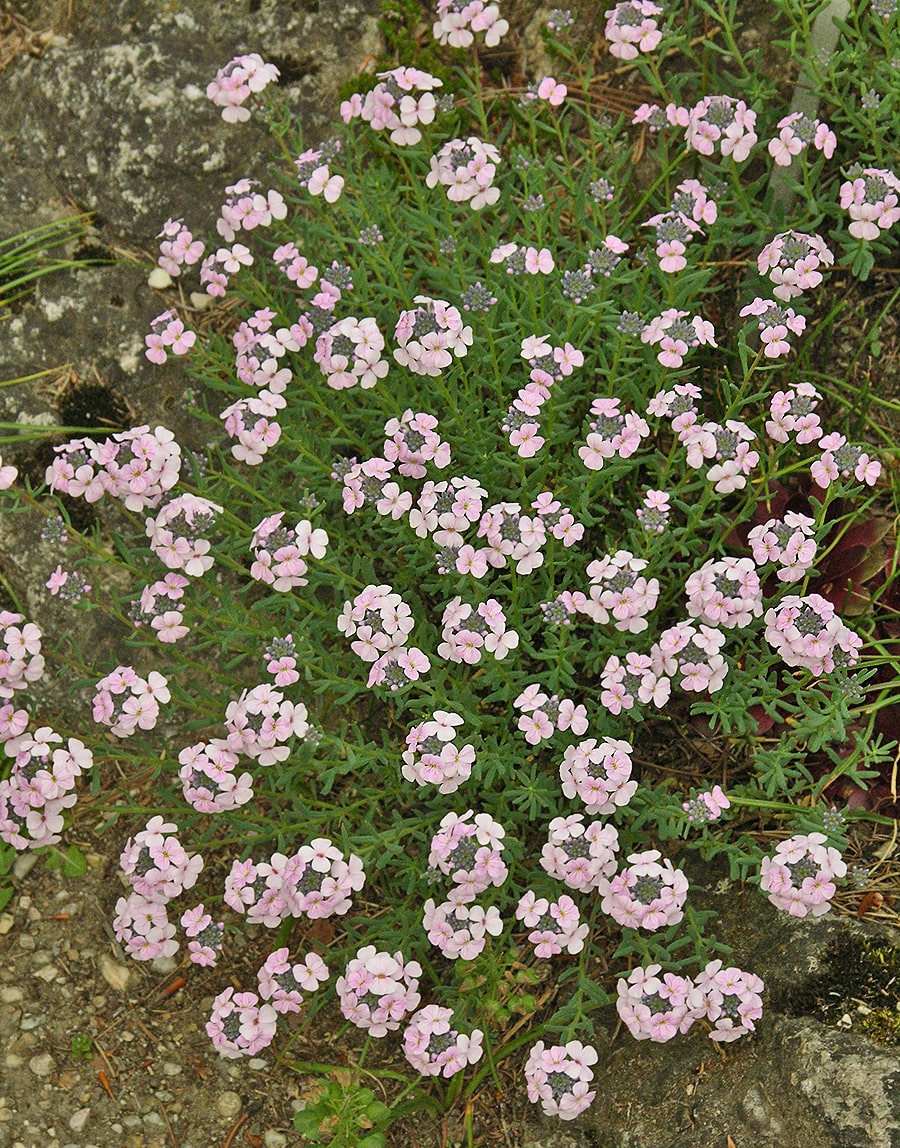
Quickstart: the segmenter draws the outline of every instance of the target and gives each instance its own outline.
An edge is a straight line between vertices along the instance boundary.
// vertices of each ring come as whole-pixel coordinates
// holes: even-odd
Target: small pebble
[[[252,1070],[258,1071],[267,1067],[268,1062],[262,1058],[257,1057],[249,1060],[248,1063],[248,1067]]]
[[[21,949],[28,951],[35,950],[35,938],[29,934],[22,934],[18,939],[18,944]]]
[[[131,972],[127,967],[117,962],[106,953],[102,953],[98,960],[98,968],[104,980],[114,989],[121,992],[127,987],[131,977]]]
[[[5,912],[0,914],[0,935],[7,935],[11,930],[14,923],[14,916],[10,913]]]
[[[32,1015],[28,1015],[23,1017],[20,1023],[20,1028],[24,1031],[31,1031],[36,1029],[45,1023],[46,1018]]]
[[[162,1065],[162,1070],[165,1075],[170,1076],[177,1076],[183,1071],[182,1066],[172,1061],[165,1061]]]
[[[20,855],[16,860],[13,866],[13,873],[14,877],[21,880],[29,873],[36,863],[38,859],[37,855],[33,852],[27,852]],[[24,905],[24,898],[19,902]],[[28,903],[30,906],[30,898]]]
[[[90,1115],[91,1109],[87,1106],[76,1111],[69,1120],[69,1126],[72,1131],[78,1132],[83,1129]]]
[[[5,1058],[5,1066],[10,1069],[21,1068],[24,1064],[24,1058],[16,1053],[9,1053]]]
[[[43,1053],[33,1056],[29,1061],[29,1068],[36,1076],[43,1077],[49,1076],[53,1070],[54,1066],[54,1061],[52,1055],[48,1053]]]
[[[23,999],[24,994],[21,988],[13,986],[0,988],[0,1001],[9,1004],[17,1002]]]
[[[34,975],[48,983],[54,981],[58,975],[58,970],[53,964],[48,964],[36,970]]]
[[[223,1117],[231,1119],[237,1116],[240,1112],[242,1108],[242,1101],[240,1096],[236,1093],[232,1091],[224,1091],[218,1097],[216,1101],[216,1106],[217,1110]]]
[[[266,1148],[286,1148],[287,1142],[287,1136],[276,1130],[268,1130],[264,1132],[263,1141]]]

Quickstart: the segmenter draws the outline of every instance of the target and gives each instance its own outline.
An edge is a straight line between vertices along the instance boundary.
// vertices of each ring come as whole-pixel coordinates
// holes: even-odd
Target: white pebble
[[[90,1115],[91,1109],[87,1106],[76,1111],[69,1120],[69,1126],[72,1131],[81,1131],[84,1127]]]
[[[46,1077],[50,1075],[54,1068],[54,1061],[52,1055],[48,1053],[44,1053],[33,1056],[29,1061],[29,1067],[36,1076],[42,1077]]]
[[[103,952],[98,959],[98,968],[103,978],[110,986],[118,991],[124,991],[128,984],[131,977],[131,972],[127,967],[117,962],[107,954]]]
[[[236,1093],[232,1091],[224,1091],[218,1097],[216,1101],[216,1107],[221,1116],[228,1118],[233,1118],[239,1114],[242,1108],[242,1101],[240,1096]]]

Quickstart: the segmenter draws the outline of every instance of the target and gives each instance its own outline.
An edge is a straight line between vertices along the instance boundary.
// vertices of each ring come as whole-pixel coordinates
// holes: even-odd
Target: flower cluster
[[[467,4],[459,0],[438,0],[437,5],[438,20],[432,26],[433,37],[442,45],[464,48],[470,46],[474,40],[474,32],[485,32],[484,45],[489,48],[496,47],[509,29],[508,21],[500,17],[498,4],[486,4],[484,0],[468,0]]]
[[[338,174],[332,174],[330,164],[340,149],[339,142],[328,141],[317,149],[308,149],[296,158],[294,162],[299,185],[304,188],[313,196],[322,195],[326,203],[335,203],[340,196],[345,183],[344,177]]]
[[[77,602],[90,592],[92,588],[80,573],[63,570],[62,565],[58,565],[45,584],[52,596],[58,596],[62,601]]]
[[[668,523],[671,510],[670,501],[670,495],[663,491],[650,489],[645,492],[643,503],[642,507],[637,508],[635,513],[643,529],[648,532],[662,534],[665,530]]]
[[[689,1012],[688,998],[694,986],[691,979],[667,972],[660,977],[661,966],[656,963],[645,967],[635,967],[627,977],[621,977],[617,982],[617,1012],[636,1040],[650,1040],[661,1043],[690,1028],[694,1019]]]
[[[447,189],[447,197],[453,203],[468,203],[473,210],[479,210],[486,206],[496,203],[500,194],[499,188],[493,185],[497,165],[500,161],[500,153],[494,145],[480,141],[477,137],[469,137],[465,140],[457,138],[446,142],[436,155],[431,157],[429,174],[426,178],[426,185],[432,189],[439,183]]]
[[[637,108],[631,121],[633,125],[646,124],[650,132],[655,133],[674,127],[687,128],[690,120],[690,109],[671,103],[662,108],[658,105],[644,103]]]
[[[41,653],[41,631],[35,623],[25,622],[25,616],[2,609],[0,618],[0,698],[12,698],[16,690],[24,689],[29,683],[39,680],[44,671],[45,660]]]
[[[737,163],[747,159],[758,138],[755,132],[756,112],[748,108],[743,100],[721,95],[705,97],[690,110],[686,127],[685,140],[688,147],[706,156],[714,155],[717,144],[723,156],[731,156]]]
[[[794,434],[796,443],[801,444],[815,441],[822,436],[820,417],[815,411],[822,397],[811,383],[800,382],[785,391],[780,390],[775,393],[770,402],[770,418],[765,425],[767,435],[776,442],[787,443]]]
[[[358,385],[363,389],[370,389],[388,373],[389,363],[381,357],[385,342],[375,319],[370,317],[359,320],[351,316],[340,320],[317,338],[314,358],[327,381],[328,386],[336,390],[348,389]]]
[[[483,1031],[475,1028],[468,1036],[451,1027],[453,1009],[430,1004],[414,1013],[404,1031],[404,1053],[409,1063],[423,1076],[436,1076],[451,1077],[468,1065],[476,1063],[482,1055]]]
[[[689,1029],[697,1019],[704,1019],[711,1024],[710,1039],[719,1042],[730,1042],[756,1029],[754,1022],[761,1017],[764,985],[759,977],[734,967],[724,968],[720,959],[708,963],[695,980],[670,973],[661,975],[661,965],[634,968],[627,978],[619,978],[617,1012],[636,1039],[664,1042]]]
[[[282,947],[270,954],[257,973],[259,995],[263,1000],[271,1002],[271,1007],[281,1015],[298,1012],[304,999],[301,990],[314,991],[329,978],[330,973],[322,958],[314,953],[309,953],[302,962],[292,963],[289,958],[289,947]]]
[[[226,880],[224,900],[236,912],[247,915],[248,921],[275,928],[288,917],[306,916],[315,919],[346,914],[351,906],[352,893],[362,888],[366,878],[361,859],[352,853],[347,858],[328,838],[319,838],[302,847],[290,857],[275,852],[268,862],[235,861]]]
[[[645,226],[654,227],[656,232],[656,254],[660,261],[660,270],[669,273],[679,271],[688,265],[685,256],[687,245],[695,235],[702,234],[701,223],[713,224],[718,217],[718,206],[705,186],[697,180],[689,179],[679,184],[669,209],[646,220]]]
[[[492,598],[476,606],[463,602],[460,597],[455,597],[446,607],[442,616],[442,640],[437,650],[439,656],[449,661],[474,664],[480,661],[483,651],[492,654],[496,660],[501,660],[520,643],[518,632],[507,629],[506,617],[500,603]]]
[[[149,672],[146,679],[139,676],[132,667],[120,666],[96,683],[92,714],[95,722],[108,726],[116,737],[130,737],[137,729],[150,730],[155,727],[159,716],[159,705],[170,701],[166,677],[155,671]]]
[[[273,189],[268,190],[265,195],[255,190],[259,185],[258,181],[244,178],[225,189],[226,198],[220,209],[220,215],[216,222],[216,229],[226,243],[232,243],[241,230],[251,231],[260,226],[269,227],[273,220],[283,220],[287,214],[287,206],[281,193]]]
[[[799,834],[779,843],[773,857],[767,857],[762,860],[760,887],[774,906],[798,917],[821,916],[829,911],[831,899],[836,892],[835,879],[846,876],[847,867],[838,849],[826,845],[827,838],[823,833]]]
[[[134,891],[147,902],[163,905],[177,897],[185,890],[193,887],[204,865],[203,857],[199,854],[189,856],[175,835],[178,829],[175,823],[167,822],[159,815],[148,820],[145,829],[126,841],[119,863]]]
[[[472,328],[464,325],[459,310],[445,301],[418,294],[413,300],[418,305],[415,309],[402,311],[394,332],[398,345],[393,354],[395,360],[416,374],[436,377],[457,358],[465,356],[473,340]]]
[[[488,907],[452,900],[436,905],[434,899],[428,899],[424,905],[423,923],[429,942],[439,948],[444,956],[450,959],[474,960],[483,950],[486,943],[486,935],[499,936],[503,929],[503,922],[495,905]]]
[[[175,924],[169,921],[166,903],[162,901],[150,901],[135,891],[127,897],[119,898],[116,904],[113,930],[117,940],[123,945],[124,949],[134,960],[149,961],[161,957],[172,957],[179,947],[179,943],[175,936],[177,930]]]
[[[487,812],[474,815],[471,809],[464,814],[448,813],[442,820],[438,831],[432,838],[428,862],[430,869],[438,869],[455,882],[454,900],[463,903],[470,902],[492,885],[499,888],[508,876],[508,869],[502,858],[504,830]]]
[[[263,653],[267,672],[274,675],[274,685],[279,686],[290,685],[299,680],[300,675],[296,668],[297,664],[297,650],[291,633],[282,638],[275,638],[265,649]]]
[[[820,236],[791,230],[778,235],[762,249],[757,258],[757,265],[760,275],[767,276],[775,285],[772,294],[784,301],[788,301],[821,284],[823,277],[820,268],[833,266],[834,256]]]
[[[762,589],[751,558],[726,557],[719,560],[709,560],[689,576],[685,586],[688,612],[692,618],[711,626],[721,626],[727,629],[744,628],[762,613]]]
[[[273,1006],[267,1003],[260,1004],[257,994],[250,992],[237,992],[230,986],[214,998],[211,1016],[205,1027],[215,1049],[220,1055],[228,1059],[238,1059],[243,1056],[255,1057],[273,1041],[277,1027],[278,1014]]]
[[[305,289],[313,285],[318,277],[318,268],[310,264],[307,258],[299,252],[294,243],[288,242],[277,247],[272,254],[273,262],[298,289]],[[240,337],[243,350],[250,351],[255,343],[259,341],[262,334],[268,331],[269,321],[262,325],[255,322],[254,326],[258,334],[254,334],[254,329],[243,323]]]
[[[180,574],[170,573],[159,580],[144,587],[139,598],[131,604],[129,616],[136,627],[148,622],[159,641],[168,644],[174,643],[189,632],[189,627],[183,623],[184,604],[182,600],[185,588],[189,585],[189,579]]]
[[[409,511],[409,523],[419,538],[430,536],[441,549],[438,556],[439,571],[455,569],[465,530],[480,519],[484,498],[488,492],[475,480],[467,477],[454,477],[449,480],[436,483],[428,481],[424,484],[416,504]]]
[[[824,157],[830,159],[834,152],[837,142],[835,134],[823,121],[813,119],[801,112],[796,112],[783,117],[776,126],[780,134],[768,142],[768,151],[778,166],[789,166],[794,156],[798,155],[811,145],[823,153]]]
[[[720,786],[716,785],[711,790],[702,792],[682,803],[682,807],[685,812],[687,821],[691,824],[702,825],[718,819],[723,812],[730,807],[731,803]]]
[[[644,704],[651,702],[659,709],[668,701],[671,690],[671,682],[660,666],[655,666],[650,655],[629,651],[622,660],[618,655],[611,655],[606,661],[601,676],[601,703],[613,716],[632,709],[637,702]]]
[[[488,543],[477,551],[467,546],[460,549],[457,564],[458,570],[462,561],[467,567],[465,571],[479,578],[487,571],[488,565],[500,569],[509,562],[514,562],[517,574],[527,574],[540,567],[544,560],[543,550],[548,534],[560,541],[567,547],[574,545],[584,535],[584,526],[576,521],[569,508],[561,505],[551,492],[545,491],[530,505],[535,515],[523,514],[519,503],[497,503],[486,509],[481,515],[477,535]]]
[[[151,321],[151,332],[145,338],[146,349],[145,355],[148,360],[158,365],[165,363],[169,353],[176,355],[186,354],[196,342],[196,334],[185,327],[183,321],[171,310],[167,310]]]
[[[186,493],[173,498],[162,506],[156,516],[146,520],[146,534],[150,541],[150,548],[170,570],[183,570],[189,577],[199,577],[213,567],[214,560],[209,554],[211,543],[204,536],[213,526],[216,515],[223,511],[223,507],[196,495]]]
[[[776,578],[784,582],[795,582],[803,579],[814,563],[817,547],[814,537],[814,519],[796,512],[786,512],[782,519],[770,519],[752,529],[748,536],[748,543],[751,547],[754,561],[759,567],[771,562],[780,563]]]
[[[205,247],[202,241],[194,239],[193,234],[183,225],[183,219],[173,220],[168,218],[157,238],[162,240],[159,250],[158,266],[171,277],[179,276],[184,265],[193,265],[202,257]]]
[[[837,666],[853,665],[857,660],[862,638],[845,625],[838,616],[832,603],[818,594],[814,593],[803,597],[792,595],[784,597],[777,606],[765,611],[765,637],[789,667],[805,667],[816,677],[830,672]]]
[[[96,502],[106,493],[122,501],[128,510],[137,511],[156,508],[165,493],[177,483],[180,474],[181,452],[172,432],[161,426],[151,433],[149,427],[145,425],[128,431],[120,432],[99,443],[89,438],[75,439],[54,448],[58,456],[47,469],[45,479],[50,490],[73,497],[83,496],[88,503]]]
[[[567,85],[558,81],[552,76],[546,76],[536,83],[531,85],[520,99],[520,106],[526,106],[533,101],[540,100],[545,102],[554,107],[560,106],[568,93]]]
[[[412,508],[412,495],[406,491],[402,491],[398,483],[390,480],[390,476],[395,467],[395,462],[375,456],[359,464],[355,459],[345,460],[336,466],[332,473],[333,478],[343,480],[342,499],[345,512],[351,514],[367,503],[374,502],[379,514],[389,515],[396,521]]]
[[[178,760],[181,765],[178,775],[181,782],[184,799],[198,812],[211,814],[235,809],[249,802],[253,798],[252,775],[246,772],[239,775],[235,772],[240,757],[224,739],[212,739],[208,742],[202,741],[181,750],[178,755]]]
[[[625,460],[639,449],[642,439],[649,435],[649,426],[643,418],[631,411],[622,413],[620,399],[611,397],[600,397],[592,402],[589,412],[589,432],[586,438],[586,445],[578,449],[579,456],[586,467],[591,470],[600,470],[608,460],[617,457]]]
[[[438,792],[446,794],[453,793],[469,778],[475,758],[475,748],[469,744],[458,746],[456,742],[456,727],[463,724],[463,718],[457,714],[437,709],[430,720],[418,723],[409,732],[406,739],[406,749],[403,753],[402,775],[421,786],[432,784],[439,786]]]
[[[531,275],[548,274],[554,270],[555,264],[551,252],[548,248],[522,247],[513,242],[500,245],[492,250],[489,261],[493,263],[504,263],[508,275],[515,275],[526,273]]]
[[[222,952],[225,925],[221,922],[214,922],[211,914],[206,911],[204,904],[200,903],[182,914],[180,923],[189,939],[188,948],[190,961],[203,967],[214,967],[218,960],[218,953]]]
[[[558,901],[551,902],[546,898],[538,898],[532,890],[527,890],[519,900],[516,911],[516,919],[532,930],[528,935],[528,939],[535,947],[535,955],[539,958],[548,958],[565,951],[571,955],[578,954],[584,947],[584,942],[589,932],[589,925],[580,923],[580,911],[570,895],[562,895]]]
[[[18,850],[34,849],[60,842],[64,811],[75,804],[77,797],[74,791],[76,779],[93,765],[93,755],[79,739],[69,738],[64,749],[61,736],[48,727],[41,727],[31,735],[24,733],[28,720],[27,712],[9,703],[0,706],[0,736],[6,755],[15,758],[8,776],[0,781],[0,840]]]
[[[222,118],[227,122],[241,122],[250,119],[250,110],[243,106],[250,96],[261,92],[269,83],[277,80],[280,74],[278,68],[271,64],[265,63],[257,53],[234,57],[226,66],[218,71],[215,78],[207,85],[206,96],[216,106],[222,108]]]
[[[637,789],[637,781],[631,779],[633,746],[627,741],[604,737],[600,742],[592,738],[566,748],[559,770],[563,794],[569,798],[579,797],[584,803],[589,814],[610,814],[617,808],[627,805]]]
[[[647,615],[655,608],[659,597],[660,587],[658,579],[645,577],[643,573],[648,564],[646,560],[636,558],[630,551],[620,550],[589,563],[586,572],[592,586],[588,597],[582,594],[573,595],[578,609],[589,616],[594,623],[607,624],[612,616],[616,630],[634,634],[641,633],[648,628]]]
[[[536,745],[552,736],[556,730],[571,730],[577,737],[586,732],[588,727],[585,705],[577,705],[570,699],[559,699],[557,695],[548,695],[542,691],[539,683],[532,683],[513,701],[514,708],[523,711],[518,723],[518,729],[523,732],[529,745]]]
[[[765,356],[769,358],[775,358],[788,353],[791,349],[787,336],[791,333],[800,336],[806,328],[806,320],[803,315],[799,315],[790,307],[783,306],[773,300],[757,297],[751,303],[744,306],[739,313],[741,317],[752,316],[756,317]]]
[[[255,527],[251,542],[254,559],[250,572],[252,578],[263,583],[278,592],[287,592],[308,583],[305,574],[309,571],[305,559],[311,554],[316,560],[324,557],[328,543],[327,531],[313,527],[309,519],[303,519],[292,528],[282,526],[285,512],[279,512],[265,518]]]
[[[656,17],[661,16],[664,10],[661,6],[649,0],[623,0],[613,8],[604,12],[607,19],[604,35],[610,45],[610,53],[617,58],[627,60],[636,58],[640,52],[652,52],[658,47],[662,37],[662,30],[658,27]]]
[[[821,457],[812,464],[810,469],[813,479],[819,487],[824,489],[841,477],[848,478],[852,475],[858,481],[871,486],[875,485],[881,473],[882,468],[881,463],[870,455],[864,446],[847,442],[846,437],[835,432],[819,439],[818,445],[822,451]]]
[[[289,328],[272,329],[275,313],[267,307],[256,311],[249,319],[241,322],[231,338],[235,353],[235,371],[239,380],[248,386],[266,389],[270,395],[282,395],[292,378],[290,369],[280,367],[280,359],[289,351],[298,351],[308,338],[297,323]],[[309,268],[314,278],[317,274],[317,268]],[[275,251],[276,256],[284,249],[280,248]]]
[[[761,994],[764,990],[763,980],[752,973],[745,972],[735,967],[723,968],[721,959],[707,963],[703,971],[694,979],[694,985],[689,998],[691,1020],[702,1018],[711,1023],[710,1039],[717,1042],[730,1042],[756,1029],[754,1022],[763,1015]]]
[[[338,978],[336,988],[344,1017],[374,1037],[383,1037],[390,1031],[396,1031],[405,1017],[418,1008],[421,998],[417,990],[422,969],[415,961],[405,962],[402,952],[391,954],[376,951],[375,946],[367,946],[358,950],[356,957],[349,962],[344,975]]]
[[[546,336],[523,340],[523,356],[528,358],[530,367],[529,382],[519,389],[502,422],[502,429],[521,457],[532,457],[545,445],[545,439],[539,435],[541,409],[550,397],[552,387],[563,378],[571,375],[576,368],[582,366],[584,361],[583,353],[568,343],[561,347],[550,347]]]
[[[252,466],[260,464],[268,450],[278,442],[281,436],[281,428],[277,420],[278,413],[286,404],[282,396],[264,388],[255,395],[236,401],[221,412],[220,417],[229,436],[238,440],[231,448],[233,457]]]
[[[900,180],[891,170],[869,168],[851,169],[852,178],[840,186],[840,206],[849,212],[851,220],[849,231],[854,238],[873,241],[900,219]]]
[[[386,130],[390,132],[391,142],[400,146],[408,146],[418,143],[423,137],[418,125],[430,125],[435,118],[436,100],[433,91],[443,86],[441,80],[415,67],[399,67],[392,70],[378,73],[379,83],[365,95],[365,99],[356,93],[341,105],[341,114],[345,123],[359,116],[376,131]]]
[[[650,650],[651,670],[659,676],[665,675],[671,679],[680,674],[679,687],[690,692],[716,692],[721,688],[729,666],[720,651],[726,640],[725,634],[713,627],[684,620],[664,631]]]
[[[425,462],[432,462],[438,470],[450,464],[451,454],[449,443],[442,441],[437,431],[438,421],[436,417],[425,412],[415,413],[408,408],[399,419],[393,418],[387,421],[384,430],[388,437],[383,446],[384,457],[391,463],[398,463],[399,474],[416,478],[424,478],[426,473]]]
[[[414,626],[414,621],[410,607],[388,586],[368,585],[354,600],[345,602],[337,623],[338,630],[349,638],[355,636],[356,640],[351,643],[351,648],[363,661],[374,662],[386,652],[403,647]]]
[[[643,326],[640,332],[641,341],[646,344],[657,345],[661,347],[656,359],[664,366],[675,368],[681,367],[685,357],[693,347],[700,345],[716,346],[714,324],[697,315],[688,318],[689,312],[669,307]]]
[[[290,752],[288,743],[291,737],[303,738],[309,730],[308,713],[305,705],[287,700],[281,691],[268,683],[263,683],[241,693],[238,699],[230,702],[225,710],[225,722],[228,748],[257,760],[262,767],[286,760]]]
[[[589,1107],[597,1092],[588,1090],[594,1074],[591,1066],[598,1062],[596,1049],[573,1039],[565,1045],[546,1048],[542,1040],[532,1046],[524,1069],[529,1100],[533,1103],[540,1101],[544,1114],[566,1120],[574,1119]]]
[[[627,856],[630,864],[610,879],[602,877],[597,887],[602,896],[601,909],[624,927],[641,928],[651,931],[681,922],[683,916],[683,907],[687,896],[688,882],[682,871],[674,867],[669,859],[660,864],[661,853],[655,849]]]
[[[612,876],[618,864],[615,856],[619,847],[618,832],[614,826],[593,820],[585,827],[583,814],[573,814],[566,817],[555,818],[550,822],[548,840],[542,848],[541,864],[545,871],[571,888],[584,891],[598,889],[600,878]]]

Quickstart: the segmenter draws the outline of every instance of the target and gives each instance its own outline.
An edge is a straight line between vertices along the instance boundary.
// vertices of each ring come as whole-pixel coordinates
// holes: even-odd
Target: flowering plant
[[[583,104],[588,65],[561,47],[559,76],[537,76],[525,93],[492,90],[477,58],[461,76],[406,65],[380,71],[342,103],[340,136],[305,148],[274,68],[255,55],[235,57],[209,85],[211,102],[235,125],[259,110],[285,162],[261,184],[238,173],[224,190],[211,245],[178,219],[163,224],[155,281],[195,277],[208,306],[189,312],[174,290],[145,338],[147,363],[167,371],[171,355],[189,363],[210,448],[190,454],[165,426],[78,437],[56,446],[40,492],[0,467],[0,487],[55,522],[61,505],[87,512],[107,494],[100,534],[47,534],[55,608],[108,611],[129,629],[129,664],[88,667],[78,649],[66,655],[95,689],[97,764],[83,742],[34,725],[31,692],[44,672],[43,626],[12,610],[0,613],[0,736],[9,768],[0,785],[0,838],[20,850],[59,842],[82,774],[108,768],[152,767],[155,817],[128,838],[120,863],[132,891],[115,904],[113,931],[134,960],[173,957],[185,940],[190,961],[219,967],[237,930],[275,937],[248,992],[232,984],[215,997],[207,1031],[223,1057],[257,1056],[298,1009],[319,1016],[329,970],[311,944],[328,945],[342,1016],[377,1039],[401,1029],[405,1056],[418,1075],[449,1078],[452,1099],[519,1046],[503,1033],[512,1011],[534,1016],[525,1071],[529,1098],[562,1120],[577,1117],[594,1098],[593,1008],[613,1005],[635,1038],[663,1041],[701,1022],[722,1042],[750,1035],[762,1014],[762,981],[714,957],[723,950],[690,898],[688,849],[713,851],[792,916],[821,916],[835,900],[850,840],[827,806],[835,782],[865,788],[893,756],[876,723],[893,694],[874,674],[889,656],[879,629],[888,596],[847,591],[825,565],[886,495],[882,448],[836,405],[835,365],[816,366],[836,341],[820,304],[852,252],[889,239],[900,189],[880,153],[843,175],[829,163],[838,146],[831,127],[758,99],[721,69],[703,100],[657,54],[695,48],[661,5],[634,0],[607,11],[609,50],[641,72],[659,101],[613,123]],[[462,52],[482,33],[489,53],[509,29],[496,4],[440,0],[433,32],[439,46]],[[118,562],[124,592],[104,598],[58,562],[64,546],[93,568]],[[756,170],[801,172],[778,236]],[[753,836],[771,814],[797,832],[768,858]],[[653,148],[660,178],[638,187],[631,165],[640,148]],[[547,959],[562,973],[542,1000],[510,994],[545,975]],[[822,779],[795,765],[813,752],[832,755]],[[194,844],[200,839],[231,851],[214,867]],[[692,737],[729,750],[701,758]],[[553,13],[554,37],[572,24],[567,13]],[[780,738],[761,739],[763,714]]]

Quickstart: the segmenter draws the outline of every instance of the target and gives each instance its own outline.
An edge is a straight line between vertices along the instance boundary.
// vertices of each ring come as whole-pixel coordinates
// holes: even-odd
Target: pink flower
[[[552,77],[546,77],[539,82],[537,93],[538,98],[549,102],[551,106],[559,106],[563,101],[567,93],[567,87],[563,84],[558,82]]]

